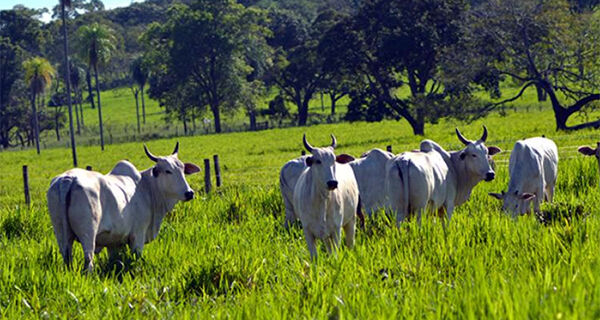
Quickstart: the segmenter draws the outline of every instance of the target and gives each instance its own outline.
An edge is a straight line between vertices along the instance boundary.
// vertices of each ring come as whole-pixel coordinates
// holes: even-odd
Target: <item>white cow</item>
[[[597,144],[596,148],[592,148],[588,146],[582,146],[578,148],[578,151],[584,155],[589,156],[595,156],[598,163],[599,169],[600,167],[600,142],[597,142]]]
[[[392,153],[376,148],[375,148],[364,153],[360,158],[350,162],[349,163],[353,170],[358,184],[361,203],[369,217],[380,208],[384,208],[386,203],[385,184],[385,166],[388,160],[394,157]]]
[[[511,212],[513,216],[530,212],[532,199],[534,206],[535,213],[540,213],[540,205],[545,198],[548,202],[552,202],[558,171],[558,152],[556,144],[552,140],[542,137],[535,137],[516,142],[510,156],[509,165],[509,171],[510,179],[507,192],[497,193],[488,193],[492,196],[503,201],[503,210]]]
[[[390,208],[396,216],[398,226],[410,214],[417,213],[417,219],[420,223],[422,211],[427,210],[438,210],[445,209],[449,221],[450,220],[454,207],[467,201],[474,186],[483,180],[490,181],[494,179],[495,173],[489,164],[491,156],[501,151],[498,147],[486,147],[484,143],[487,137],[487,129],[484,125],[484,131],[482,137],[476,141],[469,141],[456,129],[457,138],[467,147],[458,151],[447,152],[436,143],[430,140],[422,141],[419,152],[405,152],[389,160],[386,164],[386,192]]]
[[[303,140],[304,146],[312,155],[306,158],[307,168],[302,172],[295,186],[293,197],[294,208],[302,224],[307,245],[312,259],[317,257],[315,239],[321,239],[325,242],[328,252],[339,245],[342,227],[345,233],[345,242],[348,247],[352,247],[354,243],[356,216],[359,201],[358,188],[352,169],[348,164],[341,164],[336,162],[336,157],[333,151],[336,145],[336,139],[332,134],[332,143],[330,147],[322,148],[314,148],[307,142],[305,134]]]
[[[55,234],[63,260],[69,266],[72,261],[72,247],[74,239],[81,243],[84,253],[84,269],[90,272],[93,268],[93,256],[106,246],[112,254],[126,243],[136,256],[141,257],[144,244],[153,240],[158,234],[162,220],[177,202],[191,200],[194,196],[194,192],[187,183],[184,174],[192,174],[200,170],[196,165],[189,163],[182,163],[177,156],[179,144],[178,142],[173,153],[165,157],[157,157],[151,154],[144,144],[144,149],[148,157],[156,163],[152,168],[139,172],[129,161],[121,161],[106,175],[95,172],[75,168],[53,178],[47,194],[48,207]]]
[[[385,176],[385,165],[387,161],[393,157],[392,153],[375,148],[362,154],[360,158],[356,159],[347,154],[341,154],[336,157],[336,162],[343,164],[348,163],[352,168],[358,184],[361,205],[370,216],[378,209],[384,207],[385,203],[385,194],[384,190]],[[309,156],[304,156],[288,161],[282,168],[280,174],[280,190],[284,201],[286,217],[284,225],[286,228],[298,218],[294,211],[293,204],[293,193],[294,187],[300,175],[307,168],[305,159]],[[357,214],[361,222],[361,226],[364,225],[364,217],[359,207]]]
[[[289,161],[285,163],[280,172],[280,189],[284,203],[285,209],[285,220],[284,224],[285,228],[298,219],[293,206],[293,193],[297,181],[302,172],[307,168],[306,163],[306,159],[310,156],[303,156]]]

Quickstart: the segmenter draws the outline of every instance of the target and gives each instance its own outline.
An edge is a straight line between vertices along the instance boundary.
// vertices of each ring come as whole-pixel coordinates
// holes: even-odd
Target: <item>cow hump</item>
[[[124,160],[117,162],[117,165],[110,171],[109,175],[126,176],[132,178],[136,183],[140,181],[141,179],[141,175],[139,171],[135,168],[135,166],[128,161]]]

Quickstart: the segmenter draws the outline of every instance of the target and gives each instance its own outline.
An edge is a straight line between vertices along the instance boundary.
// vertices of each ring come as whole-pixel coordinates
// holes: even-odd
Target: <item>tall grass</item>
[[[367,222],[366,230],[358,231],[355,248],[342,247],[335,255],[320,254],[318,260],[311,263],[300,228],[283,229],[283,206],[278,187],[278,172],[285,161],[300,155],[302,133],[306,132],[313,146],[328,144],[330,132],[338,136],[338,151],[358,155],[370,148],[392,145],[395,152],[417,148],[421,137],[414,137],[405,122],[351,123],[180,138],[180,159],[198,163],[219,153],[225,186],[209,195],[202,194],[192,202],[178,204],[165,220],[157,239],[145,247],[143,260],[134,260],[126,251],[121,257],[122,263],[110,264],[105,251],[96,257],[96,271],[89,277],[79,273],[83,260],[80,246],[75,244],[74,271],[63,266],[50,223],[44,195],[51,178],[70,167],[69,149],[45,149],[40,157],[30,150],[0,153],[0,318],[9,318],[303,318],[473,318],[596,318],[600,316],[600,226],[598,196],[598,169],[594,159],[581,156],[576,152],[577,145],[594,143],[598,136],[593,130],[572,133],[554,132],[552,112],[534,106],[525,111],[494,114],[470,124],[449,120],[426,126],[427,138],[434,139],[448,149],[461,148],[453,132],[455,125],[470,139],[480,138],[482,123],[489,128],[488,145],[499,145],[504,151],[496,157],[497,180],[477,185],[469,201],[456,209],[450,224],[445,228],[432,216],[419,225],[410,221],[398,229],[382,212]],[[543,210],[557,213],[552,220],[541,223],[533,215],[513,219],[500,212],[500,203],[486,194],[506,189],[508,180],[507,163],[509,152],[516,139],[543,134],[555,140],[559,147],[559,176],[554,205],[544,204]],[[79,147],[80,163],[106,173],[118,160],[127,158],[142,170],[152,164],[144,155],[140,142],[111,145],[102,153],[97,146]],[[30,210],[23,205],[21,167],[29,164],[33,204]],[[177,139],[164,139],[147,143],[154,154],[170,153]],[[202,190],[202,174],[187,177],[193,189]]]

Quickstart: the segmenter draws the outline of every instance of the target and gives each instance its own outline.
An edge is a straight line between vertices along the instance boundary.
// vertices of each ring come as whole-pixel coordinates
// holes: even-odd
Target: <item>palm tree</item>
[[[83,114],[81,111],[81,121],[80,118],[78,104],[80,104],[80,93],[81,75],[82,73],[80,68],[71,60],[70,63],[70,82],[72,86],[76,97],[75,104],[76,124],[77,128],[76,132],[79,136],[81,133],[80,128],[83,123]]]
[[[25,61],[23,64],[25,71],[25,79],[29,86],[31,97],[30,95],[33,114],[33,118],[34,134],[36,145],[37,154],[40,154],[39,137],[39,129],[36,102],[36,98],[42,95],[51,84],[52,79],[55,75],[56,72],[48,60],[40,57],[35,57]]]
[[[147,123],[146,122],[145,104],[144,99],[144,87],[148,77],[148,72],[142,57],[140,57],[133,61],[131,68],[132,76],[133,79],[139,87],[141,92],[142,112],[143,124]]]
[[[72,109],[70,77],[71,77],[70,70],[68,46],[68,40],[66,28],[67,28],[66,22],[65,7],[67,6],[71,7],[71,0],[60,0],[61,11],[63,39],[64,56],[65,72],[64,76],[67,89],[67,96],[68,108],[69,120],[70,136],[72,153],[73,163],[74,167],[77,167],[77,158],[73,124],[73,116]]]
[[[96,23],[81,27],[77,30],[78,46],[78,53],[83,60],[87,62],[89,67],[94,71],[98,108],[100,135],[101,149],[104,150],[103,126],[102,119],[101,103],[98,76],[98,65],[103,64],[108,62],[111,56],[112,52],[116,49],[115,44],[115,38],[111,29],[106,26]]]

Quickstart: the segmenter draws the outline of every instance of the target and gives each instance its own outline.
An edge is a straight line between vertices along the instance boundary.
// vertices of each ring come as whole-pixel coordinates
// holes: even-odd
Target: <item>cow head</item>
[[[505,211],[510,212],[514,215],[518,215],[527,213],[530,209],[530,201],[534,199],[536,195],[529,193],[520,193],[517,189],[513,192],[506,192],[502,191],[501,193],[489,193],[489,195],[495,198],[503,201],[503,205],[502,209]]]
[[[157,157],[152,154],[144,144],[144,150],[149,159],[156,163],[152,170],[152,175],[156,181],[159,190],[166,198],[170,198],[185,201],[191,200],[194,196],[194,192],[190,187],[185,177],[185,174],[192,174],[200,171],[200,168],[194,164],[181,162],[178,158],[178,151],[179,143],[178,141],[172,154],[164,157]]]
[[[491,160],[491,156],[502,151],[500,148],[494,146],[486,147],[485,142],[487,138],[487,130],[486,126],[483,126],[483,133],[481,138],[476,141],[472,141],[465,138],[460,132],[458,128],[456,128],[456,132],[458,139],[466,146],[459,154],[460,160],[464,162],[464,166],[472,176],[481,178],[481,180],[490,181],[494,179],[495,173],[493,169],[490,165]]]
[[[336,157],[334,153],[334,149],[336,146],[336,140],[335,135],[331,134],[332,142],[330,146],[322,148],[312,147],[308,142],[304,133],[303,138],[303,142],[305,149],[313,155],[306,158],[306,165],[309,166],[312,173],[314,181],[319,187],[324,186],[329,190],[333,190],[337,188],[338,184],[336,177],[335,167]]]

